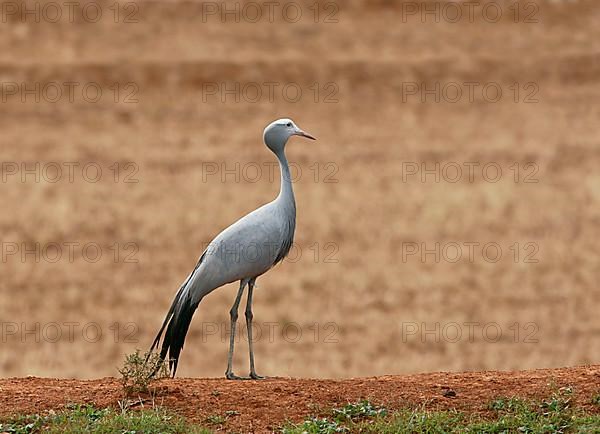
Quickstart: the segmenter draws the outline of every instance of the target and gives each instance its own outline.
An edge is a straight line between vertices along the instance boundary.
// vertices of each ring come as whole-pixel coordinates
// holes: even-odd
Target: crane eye
[[[291,123],[287,123],[286,125],[287,127],[291,127]]]

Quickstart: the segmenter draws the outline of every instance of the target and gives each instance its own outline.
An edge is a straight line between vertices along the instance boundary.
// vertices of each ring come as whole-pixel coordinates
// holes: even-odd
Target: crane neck
[[[288,162],[283,149],[275,153],[278,159],[280,167],[281,178],[280,187],[280,192],[277,199],[291,204],[295,207],[295,202],[292,184],[291,175]]]

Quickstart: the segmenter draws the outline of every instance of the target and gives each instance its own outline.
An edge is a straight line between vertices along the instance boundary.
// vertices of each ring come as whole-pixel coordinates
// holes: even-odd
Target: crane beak
[[[304,137],[312,140],[316,140],[317,139],[313,136],[301,130],[299,130],[293,134],[296,135]]]

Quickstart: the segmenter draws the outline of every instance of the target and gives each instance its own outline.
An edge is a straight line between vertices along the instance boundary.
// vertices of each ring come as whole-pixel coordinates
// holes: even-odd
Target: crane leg
[[[234,374],[232,369],[233,359],[234,343],[236,331],[236,327],[238,315],[238,310],[242,295],[245,287],[248,282],[249,281],[245,279],[240,281],[240,286],[236,298],[232,307],[230,311],[230,341],[228,357],[228,364],[227,369],[225,374],[227,379],[233,380],[238,379],[244,379]]]
[[[248,286],[248,292],[246,308],[245,313],[248,336],[249,351],[250,361],[250,378],[257,380],[260,379],[264,379],[264,377],[257,374],[255,370],[254,357],[253,347],[252,320],[253,322],[252,303],[253,291],[255,283],[255,279],[250,279]]]

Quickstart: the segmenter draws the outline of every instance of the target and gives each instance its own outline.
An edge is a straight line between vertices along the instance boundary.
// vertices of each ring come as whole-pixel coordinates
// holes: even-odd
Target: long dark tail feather
[[[152,377],[156,375],[168,355],[170,373],[174,378],[177,369],[179,357],[194,313],[199,305],[199,301],[193,303],[185,285],[178,291],[172,304],[148,354],[147,361],[151,353],[159,347],[160,340],[164,330],[166,329],[160,352],[159,360],[150,376]]]
[[[175,308],[173,315],[167,327],[160,354],[160,359],[164,361],[168,351],[169,357],[169,369],[174,378],[177,369],[179,357],[194,313],[198,306],[199,302],[192,303],[190,296],[181,297],[180,301]]]
[[[184,289],[183,285],[178,291],[171,306],[161,327],[153,343],[146,359],[147,362],[151,354],[158,346],[164,330],[167,325],[172,317],[173,313],[178,302]]]
[[[146,363],[154,350],[158,348],[162,335],[166,328],[166,332],[162,344],[159,360],[150,376],[154,377],[157,373],[165,360],[168,352],[169,356],[169,369],[173,377],[175,377],[178,361],[190,323],[194,313],[198,306],[201,299],[193,303],[190,292],[187,288],[194,274],[204,259],[206,252],[204,252],[199,259],[194,270],[182,285],[178,291],[159,331],[154,341],[146,359]]]

